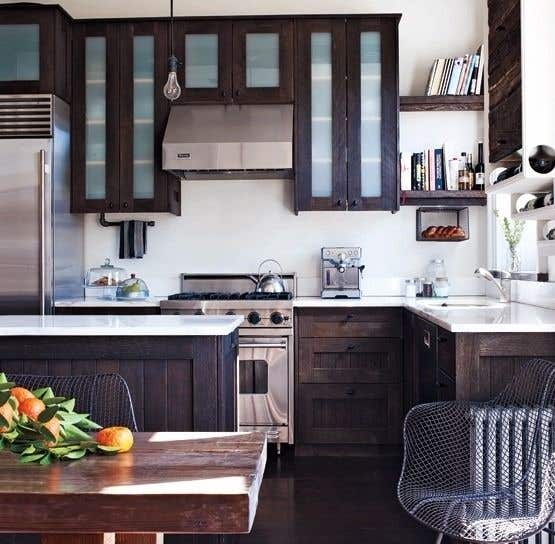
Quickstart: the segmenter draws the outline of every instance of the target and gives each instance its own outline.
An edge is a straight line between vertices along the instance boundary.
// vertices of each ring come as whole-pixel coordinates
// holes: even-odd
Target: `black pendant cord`
[[[170,0],[170,56],[174,56],[174,45],[173,30],[174,10],[174,4],[173,0]]]

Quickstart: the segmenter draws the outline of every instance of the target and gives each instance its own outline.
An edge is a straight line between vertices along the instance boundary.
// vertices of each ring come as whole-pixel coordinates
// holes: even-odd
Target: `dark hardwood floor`
[[[283,544],[287,543],[304,544],[378,543],[389,544],[430,544],[434,542],[434,533],[416,524],[399,506],[396,496],[396,486],[401,464],[400,458],[325,457],[295,457],[290,450],[277,459],[272,445],[270,453],[260,495],[258,511],[251,534],[242,536],[236,540],[241,544]]]

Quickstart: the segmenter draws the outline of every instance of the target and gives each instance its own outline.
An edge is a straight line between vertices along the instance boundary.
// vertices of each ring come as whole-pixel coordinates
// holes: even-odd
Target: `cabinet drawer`
[[[300,340],[298,356],[299,383],[399,383],[401,379],[401,339],[373,340],[366,340],[339,338],[318,339],[307,338]]]
[[[299,312],[298,329],[300,337],[327,338],[364,338],[375,337],[402,338],[402,318],[401,310],[397,308],[386,308],[362,309],[358,308],[330,309],[319,309],[303,310]]]
[[[364,444],[377,445],[397,444],[401,442],[402,399],[401,386],[396,384],[382,385],[366,385],[347,384],[343,385],[300,385],[298,397],[300,442],[307,444]]]

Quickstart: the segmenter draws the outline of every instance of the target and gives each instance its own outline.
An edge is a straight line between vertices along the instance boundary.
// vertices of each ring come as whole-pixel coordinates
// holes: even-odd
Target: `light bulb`
[[[163,91],[165,97],[169,100],[173,101],[179,98],[181,94],[181,88],[178,82],[177,73],[177,66],[178,62],[176,57],[172,55],[169,59],[169,70],[167,82],[164,86]]]

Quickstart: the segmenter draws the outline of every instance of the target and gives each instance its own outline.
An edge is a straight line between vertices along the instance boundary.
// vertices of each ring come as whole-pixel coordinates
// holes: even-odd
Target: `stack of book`
[[[401,153],[401,189],[405,191],[409,190],[418,191],[449,190],[453,187],[449,182],[446,160],[445,148],[429,149],[425,151],[411,154],[409,163],[408,154]]]
[[[426,96],[451,95],[479,95],[483,94],[484,56],[484,47],[482,44],[475,54],[468,54],[462,57],[446,59],[442,58],[435,60],[431,69],[426,90]]]

